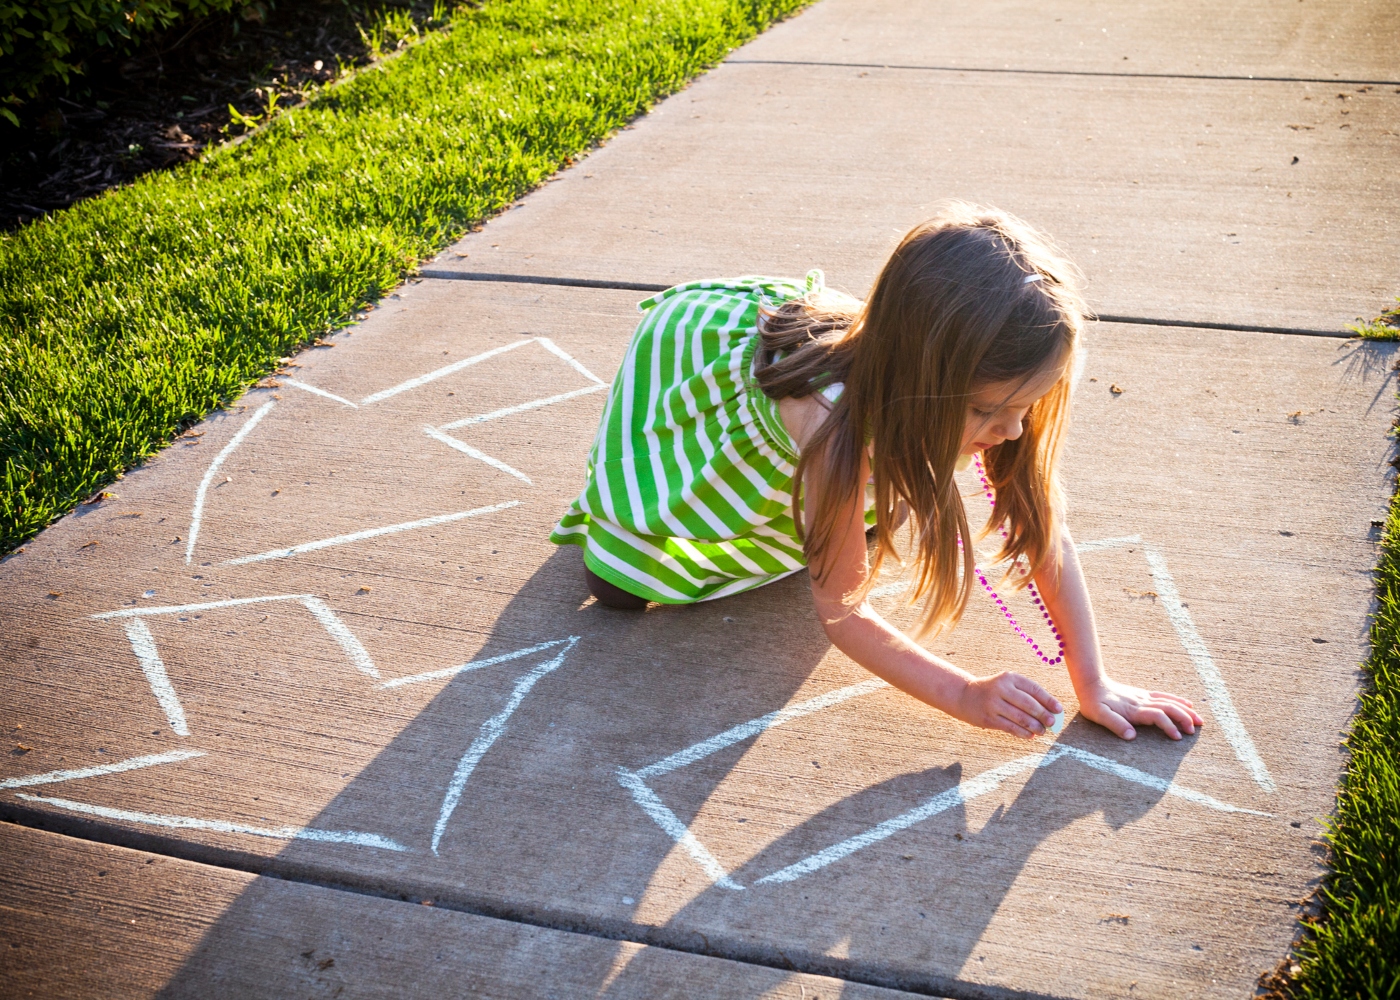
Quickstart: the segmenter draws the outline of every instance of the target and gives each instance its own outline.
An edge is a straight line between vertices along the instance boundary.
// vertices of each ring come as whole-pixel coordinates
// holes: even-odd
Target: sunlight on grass
[[[450,24],[293,111],[284,112],[247,141],[211,151],[199,161],[92,199],[0,239],[0,552],[7,551],[171,439],[178,429],[238,395],[297,346],[347,322],[359,306],[384,294],[424,259],[528,190],[775,20],[802,6],[801,0],[504,0],[451,15]],[[385,23],[372,40],[381,50],[397,46],[408,27]]]
[[[1321,895],[1325,910],[1321,919],[1304,918],[1305,938],[1295,950],[1296,971],[1274,983],[1280,994],[1316,1000],[1376,1000],[1400,998],[1400,765],[1396,759],[1400,741],[1400,497],[1398,493],[1391,503],[1377,575],[1377,605],[1371,631],[1372,651],[1365,665],[1367,679],[1355,723],[1345,743],[1351,757],[1338,794],[1336,812],[1325,835],[1330,848],[1331,872],[1327,875]]]
[[[1400,340],[1400,298],[1396,298],[1397,306],[1387,310],[1368,322],[1361,322],[1347,327],[1365,339],[1389,340]]]

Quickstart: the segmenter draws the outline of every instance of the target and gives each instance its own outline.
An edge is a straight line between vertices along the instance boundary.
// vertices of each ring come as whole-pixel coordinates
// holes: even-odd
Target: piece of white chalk
[[[1057,735],[1063,730],[1065,723],[1065,713],[1063,711],[1055,713],[1053,725],[1049,728],[1049,733]]]

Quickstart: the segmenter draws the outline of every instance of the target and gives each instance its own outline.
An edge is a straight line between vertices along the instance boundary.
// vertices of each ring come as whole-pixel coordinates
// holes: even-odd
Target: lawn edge
[[[1388,950],[1389,941],[1361,931],[1361,918],[1371,916],[1377,904],[1357,887],[1357,869],[1378,868],[1380,892],[1393,905],[1400,897],[1400,882],[1393,859],[1388,881],[1383,862],[1355,850],[1366,842],[1367,817],[1386,805],[1364,779],[1371,775],[1375,760],[1400,759],[1400,733],[1386,730],[1387,720],[1393,730],[1400,698],[1400,480],[1396,481],[1388,507],[1374,573],[1375,597],[1369,632],[1370,647],[1360,667],[1362,679],[1355,712],[1340,744],[1348,753],[1330,816],[1317,821],[1323,826],[1320,841],[1326,846],[1325,873],[1313,893],[1298,902],[1301,911],[1294,939],[1276,967],[1260,975],[1257,995],[1268,1000],[1319,1000],[1334,997],[1392,999],[1400,986],[1400,950]],[[1377,332],[1358,330],[1366,339],[1389,341],[1400,339],[1400,333],[1385,320],[1400,313],[1396,308],[1371,323]],[[1393,443],[1400,435],[1399,417],[1388,436]],[[1360,931],[1362,948],[1356,948],[1357,936],[1348,931]],[[1400,469],[1400,455],[1388,463]],[[1400,816],[1390,814],[1391,823],[1400,823]],[[1400,844],[1390,843],[1393,852]]]

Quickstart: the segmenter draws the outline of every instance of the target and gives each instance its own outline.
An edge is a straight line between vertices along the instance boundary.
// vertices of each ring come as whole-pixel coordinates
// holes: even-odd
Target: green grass
[[[1378,316],[1368,322],[1358,319],[1357,323],[1348,327],[1364,339],[1389,340],[1400,340],[1400,304],[1383,312]],[[1397,303],[1400,303],[1400,298],[1396,298]]]
[[[0,238],[0,552],[8,551],[172,439],[180,428],[236,397],[294,348],[347,322],[358,308],[393,287],[421,261],[531,188],[775,20],[804,5],[801,0],[499,0],[453,14],[447,27],[313,99],[308,106],[276,115],[260,132],[172,172],[156,174]]]
[[[1336,815],[1327,828],[1331,867],[1320,896],[1325,908],[1320,919],[1305,919],[1306,934],[1294,953],[1298,970],[1283,977],[1280,992],[1309,1000],[1375,1000],[1400,998],[1400,612],[1400,492],[1391,503],[1377,576],[1378,605],[1372,626],[1372,651],[1366,664],[1367,688],[1361,698],[1358,715],[1346,742],[1351,757],[1338,794]]]

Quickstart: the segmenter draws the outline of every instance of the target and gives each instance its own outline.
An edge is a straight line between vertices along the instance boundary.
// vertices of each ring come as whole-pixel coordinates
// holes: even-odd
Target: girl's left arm
[[[1155,725],[1172,739],[1179,740],[1183,734],[1191,734],[1204,723],[1189,700],[1170,693],[1147,690],[1113,680],[1105,672],[1089,593],[1074,543],[1067,529],[1061,527],[1061,561],[1058,571],[1050,567],[1036,574],[1035,582],[1064,642],[1066,665],[1084,715],[1125,739],[1132,739],[1136,736],[1135,725]]]

